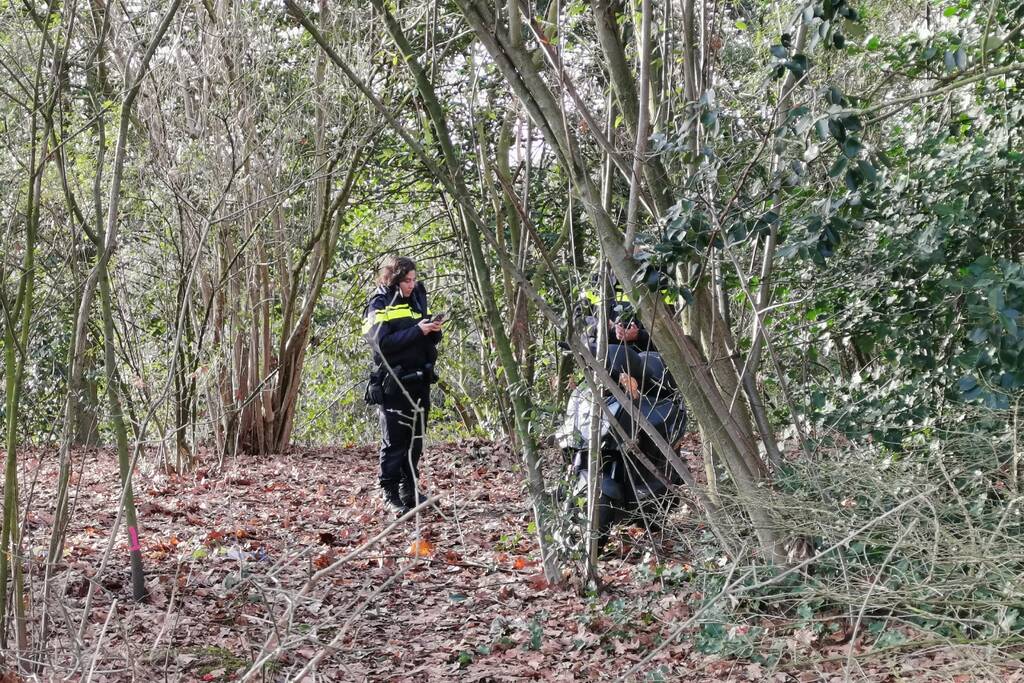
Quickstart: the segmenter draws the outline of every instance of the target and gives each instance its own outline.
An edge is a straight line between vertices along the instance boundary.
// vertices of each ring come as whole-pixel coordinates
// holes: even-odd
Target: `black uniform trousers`
[[[402,394],[385,397],[378,410],[382,437],[380,453],[380,486],[386,489],[404,482],[408,485],[413,484],[418,476],[418,464],[422,452],[427,419],[430,408],[430,386],[427,381],[407,383],[405,388],[410,398]]]

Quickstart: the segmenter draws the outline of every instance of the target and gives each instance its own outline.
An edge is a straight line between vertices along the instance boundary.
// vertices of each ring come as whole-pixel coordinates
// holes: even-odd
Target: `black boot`
[[[399,484],[392,482],[385,482],[380,482],[382,498],[386,508],[393,513],[396,517],[400,517],[409,511],[410,507],[405,505],[399,493]]]
[[[399,493],[402,504],[406,506],[408,510],[421,504],[429,498],[414,487],[411,481],[403,480],[399,485]]]

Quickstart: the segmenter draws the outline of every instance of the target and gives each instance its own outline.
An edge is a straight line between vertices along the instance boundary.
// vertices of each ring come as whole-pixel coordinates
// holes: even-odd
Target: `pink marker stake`
[[[141,550],[138,534],[136,527],[129,527],[128,529],[130,540],[130,545],[129,550],[133,552]]]

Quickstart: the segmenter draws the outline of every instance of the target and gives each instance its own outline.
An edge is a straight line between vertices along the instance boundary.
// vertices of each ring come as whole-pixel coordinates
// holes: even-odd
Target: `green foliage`
[[[959,379],[958,387],[964,399],[970,401],[980,401],[991,408],[1008,408],[1012,397],[1016,398],[1024,382],[1024,340],[1020,327],[1022,311],[1024,311],[1024,268],[1020,263],[983,256],[961,271],[961,278],[948,283],[963,297],[964,326],[968,331],[963,345],[964,349],[955,359],[968,373]]]
[[[1020,195],[1012,186],[1024,169],[1016,149],[1022,120],[1019,90],[1014,79],[996,77],[966,84],[942,107],[925,91],[915,99],[870,77],[875,64],[884,63],[891,84],[941,77],[940,86],[986,63],[992,68],[1019,61],[1018,44],[1004,45],[998,38],[1014,30],[1022,3],[997,4],[993,14],[957,4],[932,33],[882,24],[884,12],[869,4],[864,18],[845,2],[810,4],[801,17],[809,37],[801,47],[790,33],[771,40],[745,31],[736,40],[762,39],[762,51],[729,53],[733,59],[756,59],[776,77],[789,76],[791,105],[776,122],[725,89],[703,94],[679,123],[680,136],[658,132],[651,143],[672,164],[690,164],[696,169],[663,219],[661,239],[654,242],[655,263],[667,274],[682,266],[692,279],[675,285],[682,294],[710,273],[705,264],[715,259],[734,264],[761,257],[756,249],[770,232],[778,235],[773,336],[796,343],[782,345],[791,392],[815,425],[856,438],[867,436],[895,447],[950,402],[977,401],[993,407],[1013,405],[1020,390],[1019,315]],[[699,120],[707,139],[694,157],[687,136]],[[752,306],[730,273],[724,275],[741,309]],[[762,143],[748,122],[759,118],[775,127]],[[764,93],[769,104],[780,94],[777,83]],[[733,71],[755,68],[749,61],[728,65]],[[782,385],[766,377],[770,392]]]
[[[772,661],[765,658],[760,652],[760,643],[765,628],[756,626],[738,626],[730,627],[725,623],[717,621],[706,621],[701,625],[696,638],[696,646],[699,651],[705,654],[713,654],[725,657],[748,659],[756,661]]]

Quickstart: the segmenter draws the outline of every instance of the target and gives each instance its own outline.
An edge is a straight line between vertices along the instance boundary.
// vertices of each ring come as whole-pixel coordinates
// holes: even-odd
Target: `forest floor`
[[[633,527],[618,528],[600,564],[603,591],[588,595],[573,581],[555,588],[544,580],[516,465],[507,450],[481,440],[430,447],[421,466],[425,488],[442,497],[440,507],[396,526],[382,541],[347,561],[337,562],[392,524],[375,491],[376,454],[372,447],[294,451],[277,457],[231,457],[216,475],[203,469],[185,476],[139,471],[134,479],[149,600],[141,605],[132,601],[124,525],[110,546],[117,490],[117,459],[109,450],[77,454],[73,479],[75,506],[51,606],[50,668],[42,678],[102,681],[238,681],[275,631],[281,649],[253,680],[292,680],[310,660],[335,642],[306,681],[409,680],[512,681],[516,680],[603,681],[624,677],[628,680],[713,681],[971,680],[984,653],[940,647],[924,652],[847,659],[853,645],[838,638],[821,642],[764,621],[765,633],[779,632],[773,657],[725,656],[720,645],[741,625],[722,624],[718,645],[696,629],[676,629],[701,606],[702,593],[687,580],[693,547],[679,535],[655,537]],[[50,457],[25,463],[23,496],[35,501],[26,520],[26,550],[32,559],[30,585],[38,588],[51,521],[46,510],[53,498],[57,464]],[[703,533],[683,509],[673,514],[675,529],[694,536]],[[39,633],[40,598],[30,601],[30,633]],[[1015,680],[1012,666],[999,668],[1002,680]],[[106,570],[98,571],[107,547],[112,548]],[[284,612],[288,602],[298,605],[289,620]],[[316,583],[308,585],[312,573],[327,569]]]

